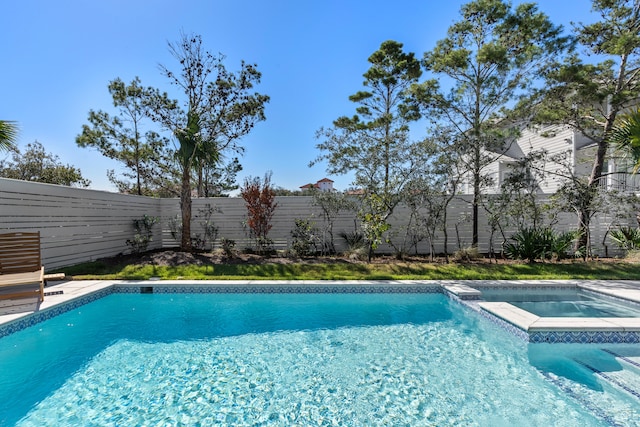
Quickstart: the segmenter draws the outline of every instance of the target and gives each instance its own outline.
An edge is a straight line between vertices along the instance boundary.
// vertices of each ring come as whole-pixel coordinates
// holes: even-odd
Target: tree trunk
[[[479,200],[478,194],[474,192],[472,207],[472,214],[473,218],[472,219],[472,247],[477,248],[479,240],[478,224],[479,220],[479,205],[478,198]]]
[[[589,252],[588,250],[590,229],[590,218],[591,214],[589,205],[590,206],[593,198],[592,196],[588,196],[590,200],[589,201],[586,208],[579,211],[578,214],[578,224],[579,236],[576,242],[576,251],[582,251],[582,258],[585,262]]]
[[[445,259],[447,264],[449,263],[448,242],[447,220],[447,207],[449,203],[449,201],[448,200],[444,207],[443,214],[443,229],[442,227],[443,235],[443,244]]]
[[[598,142],[598,146],[591,174],[589,178],[587,191],[585,195],[585,199],[582,204],[583,208],[578,213],[578,225],[580,234],[576,244],[576,249],[584,249],[583,259],[586,259],[588,253],[590,218],[593,212],[592,205],[596,196],[600,184],[600,180],[604,166],[608,144],[606,139],[615,119],[615,113],[607,119],[605,127],[605,136],[602,140]]]
[[[480,179],[481,181],[480,173],[479,160],[476,164],[474,172],[473,182],[474,190],[473,188],[472,211],[472,242],[471,246],[474,248],[478,248],[479,236],[479,207],[481,194]],[[476,157],[479,158],[479,153]]]
[[[197,193],[198,197],[205,197],[204,183],[203,174],[203,161],[201,160],[199,161],[198,162],[198,168],[197,172],[198,176],[197,185]]]
[[[607,112],[603,135],[597,146],[597,150],[591,174],[589,178],[588,186],[587,203],[582,206],[586,207],[578,214],[580,236],[577,243],[578,247],[584,247],[586,256],[589,233],[590,217],[592,213],[592,204],[600,184],[600,180],[604,166],[608,147],[608,138],[614,126],[617,114],[620,110],[621,106],[619,102],[611,104],[611,99],[622,92],[625,85],[625,75],[628,58],[628,54],[622,54],[620,58],[620,65],[618,71],[614,92],[607,101],[608,112]]]
[[[181,247],[182,251],[191,251],[191,218],[192,206],[190,178],[190,169],[186,166],[183,170],[180,202],[182,218],[182,224]]]

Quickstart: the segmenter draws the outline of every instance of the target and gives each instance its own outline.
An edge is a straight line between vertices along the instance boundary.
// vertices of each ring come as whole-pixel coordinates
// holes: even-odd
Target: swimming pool
[[[626,317],[640,317],[640,305],[613,299],[606,296],[576,288],[559,288],[550,290],[546,289],[511,289],[507,290],[497,289],[482,289],[482,299],[493,302],[502,301],[506,302],[541,317],[613,317],[617,318]]]
[[[582,345],[578,358],[570,345],[558,358],[548,357],[548,348],[517,340],[485,319],[439,294],[123,294],[115,293],[0,339],[0,424],[26,426],[95,425],[277,425],[561,425],[566,426],[639,425],[640,411],[637,398],[602,383],[580,360],[603,349]],[[619,355],[629,347],[609,346]]]

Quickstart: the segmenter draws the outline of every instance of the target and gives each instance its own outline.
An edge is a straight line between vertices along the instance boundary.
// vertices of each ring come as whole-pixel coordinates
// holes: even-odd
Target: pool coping
[[[580,288],[640,304],[640,281],[572,280],[432,280],[312,281],[245,281],[241,280],[225,281],[199,281],[187,280],[165,281],[153,280],[135,281],[115,280],[97,281],[68,281],[54,282],[46,288],[44,302],[30,301],[10,313],[0,309],[0,337],[7,335],[112,293],[174,293],[178,292],[201,293],[362,293],[443,293],[467,306],[518,336],[533,343],[640,343],[640,318],[578,318],[540,317],[505,302],[481,302],[481,289],[523,289]]]

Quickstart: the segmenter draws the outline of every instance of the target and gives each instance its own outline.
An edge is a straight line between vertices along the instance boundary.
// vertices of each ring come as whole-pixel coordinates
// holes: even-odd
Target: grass
[[[66,275],[78,280],[94,279],[103,280],[113,279],[142,280],[157,277],[164,280],[190,279],[195,280],[386,280],[466,280],[477,279],[510,280],[557,279],[640,280],[640,264],[621,261],[617,262],[596,262],[513,264],[463,264],[403,263],[379,264],[257,264],[186,265],[177,267],[145,265],[127,265],[111,266],[103,264],[98,261],[65,268]]]

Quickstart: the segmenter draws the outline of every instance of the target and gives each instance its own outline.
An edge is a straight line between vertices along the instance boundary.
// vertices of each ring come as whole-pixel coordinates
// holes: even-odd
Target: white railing
[[[611,173],[604,176],[600,179],[600,188],[608,190],[614,190],[629,193],[640,193],[640,177],[638,174],[634,174],[623,172],[614,172],[616,173]]]

